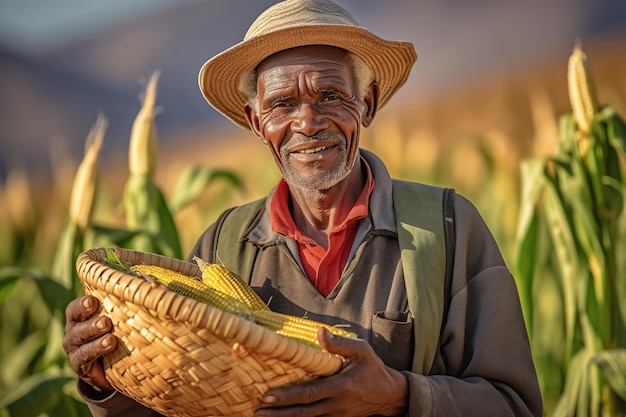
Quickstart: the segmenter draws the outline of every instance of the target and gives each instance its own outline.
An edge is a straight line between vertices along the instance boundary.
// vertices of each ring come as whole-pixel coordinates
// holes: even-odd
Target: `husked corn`
[[[255,322],[281,335],[286,336],[320,347],[317,336],[319,328],[324,327],[333,334],[344,337],[352,338],[356,338],[356,335],[343,329],[305,318],[293,316],[268,310],[258,310],[253,312],[253,318]]]
[[[246,305],[240,301],[208,286],[196,280],[192,280],[197,284],[189,285],[189,282],[173,281],[168,285],[168,288],[178,293],[192,298],[196,300],[236,315],[242,316],[248,319],[252,319],[252,313]]]
[[[203,281],[160,266],[139,264],[130,267],[131,273],[152,276],[177,293],[194,298],[196,300],[221,309],[230,313],[245,317],[279,334],[319,347],[317,336],[318,329],[322,327],[327,329],[333,334],[344,337],[356,338],[355,334],[344,329],[308,319],[271,311],[258,295],[239,277],[228,269],[222,266],[208,263],[199,258],[195,259],[203,273]]]
[[[222,292],[240,300],[253,310],[265,310],[269,311],[269,308],[252,288],[237,275],[229,269],[222,265],[209,263],[195,256],[194,259],[202,271],[202,281],[207,285]]]
[[[195,299],[199,301],[233,314],[251,318],[251,309],[241,301],[229,295],[208,286],[201,281],[164,267],[153,265],[141,265],[132,265],[131,270],[133,272],[152,276],[164,284],[170,289],[178,293]]]

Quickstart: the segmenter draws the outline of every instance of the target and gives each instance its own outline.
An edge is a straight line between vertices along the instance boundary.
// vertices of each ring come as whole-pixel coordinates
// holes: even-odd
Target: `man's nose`
[[[328,128],[328,120],[317,110],[314,104],[305,103],[300,105],[294,116],[294,120],[292,123],[292,131],[294,132],[303,134],[307,136],[312,136],[321,130]]]

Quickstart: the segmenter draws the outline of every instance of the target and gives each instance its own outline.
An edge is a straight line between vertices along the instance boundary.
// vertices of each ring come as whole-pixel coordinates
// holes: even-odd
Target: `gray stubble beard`
[[[311,179],[300,176],[296,170],[294,170],[290,163],[288,147],[282,145],[280,149],[281,157],[284,162],[283,173],[284,180],[290,185],[305,190],[326,190],[337,184],[349,174],[350,168],[347,164],[347,141],[343,135],[323,131],[311,137],[301,135],[297,138],[293,138],[289,143],[290,147],[294,145],[311,141],[318,140],[337,139],[341,157],[337,166],[320,177],[316,177],[313,181]]]

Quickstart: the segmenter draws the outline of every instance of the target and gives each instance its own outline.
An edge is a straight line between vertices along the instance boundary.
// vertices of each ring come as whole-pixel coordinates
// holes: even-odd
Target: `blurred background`
[[[240,41],[250,24],[273,1],[211,0],[139,0],[135,1],[31,0],[0,0],[0,179],[5,181],[10,171],[25,171],[35,184],[44,184],[82,157],[86,135],[100,112],[110,120],[101,155],[110,185],[119,173],[124,179],[129,133],[148,76],[157,69],[160,73],[157,98],[161,177],[171,178],[171,165],[181,163],[231,164],[243,170],[241,159],[249,152],[258,159],[267,156],[262,147],[248,132],[236,127],[206,104],[197,87],[197,72],[206,59]],[[413,41],[419,58],[404,89],[379,114],[378,126],[390,136],[389,123],[403,139],[417,132],[430,139],[418,156],[435,158],[435,145],[451,155],[454,145],[465,146],[468,138],[489,132],[506,137],[508,155],[517,158],[533,151],[543,152],[549,145],[532,143],[537,133],[549,138],[551,127],[540,120],[550,120],[569,109],[566,91],[566,60],[578,39],[589,56],[601,99],[622,109],[626,86],[626,3],[619,0],[582,1],[560,0],[516,2],[499,2],[487,0],[422,2],[410,0],[339,0],[362,25],[386,38]],[[363,143],[370,147],[386,147],[379,136]],[[415,161],[423,165],[423,174],[433,173],[426,161]],[[450,186],[465,187],[450,178]],[[227,156],[216,158],[216,152],[227,152]],[[260,194],[268,188],[258,185]]]
[[[264,195],[280,177],[269,154],[253,134],[234,125],[207,104],[196,86],[199,69],[208,58],[239,42],[252,21],[274,1],[230,0],[0,0],[0,333],[0,415],[6,406],[20,416],[89,416],[74,388],[75,377],[61,348],[65,306],[82,288],[75,275],[74,261],[78,251],[106,243],[141,250],[132,239],[147,236],[150,244],[165,236],[186,255],[199,235],[224,208]],[[567,88],[567,62],[578,41],[586,54],[600,105],[611,105],[622,118],[626,111],[626,2],[622,0],[556,0],[504,1],[482,0],[337,0],[364,26],[384,38],[413,41],[419,58],[405,87],[378,113],[376,122],[363,132],[362,146],[379,154],[394,176],[455,188],[474,202],[487,222],[513,272],[526,258],[515,259],[522,189],[520,167],[528,159],[554,155],[562,132],[562,116],[571,112]],[[564,312],[567,307],[553,267],[535,259],[532,266],[544,274],[530,284],[517,283],[533,301],[528,309],[541,318],[528,328],[534,333],[532,345],[548,416],[561,396],[570,355],[564,353]],[[155,184],[140,191],[164,194],[164,199],[143,210],[156,215],[156,224],[136,226],[128,222],[129,205],[155,200],[123,197],[129,174],[127,158],[131,126],[140,109],[147,79],[159,70],[156,105],[159,153]],[[85,233],[68,216],[70,193],[89,133],[100,115],[109,120],[98,161],[100,175],[94,209]],[[164,213],[170,211],[176,227],[164,232]],[[626,346],[626,310],[621,314],[622,346]],[[552,243],[548,238],[538,251],[551,252]],[[626,236],[626,215],[621,215],[621,236]],[[626,296],[626,285],[619,284],[618,301]],[[622,271],[626,270],[626,260],[617,255]],[[624,238],[614,253],[623,254]],[[626,349],[620,353],[626,370]],[[233,176],[214,176],[221,170]],[[91,206],[92,198],[84,197],[84,204]],[[623,281],[626,274],[612,274]],[[563,397],[577,401],[577,394]]]
[[[278,178],[272,168],[252,172],[251,160],[271,166],[267,153],[250,133],[233,125],[205,102],[197,86],[197,73],[206,59],[240,41],[250,24],[273,1],[211,0],[135,0],[86,1],[80,0],[0,0],[0,189],[18,188],[25,179],[40,197],[51,191],[50,181],[55,181],[62,195],[70,187],[72,174],[83,155],[86,135],[100,113],[110,120],[101,153],[107,185],[116,199],[127,172],[126,159],[130,129],[149,75],[160,70],[157,103],[160,114],[156,117],[160,150],[158,177],[167,190],[184,166],[196,163],[231,167],[255,179],[251,186],[252,194],[263,194]],[[492,211],[504,209],[489,202],[491,195],[480,196],[489,167],[481,154],[486,139],[513,180],[508,192],[515,193],[516,161],[528,155],[552,152],[558,115],[569,110],[566,75],[567,59],[578,40],[587,54],[601,101],[623,110],[626,87],[626,2],[619,0],[577,1],[565,0],[501,2],[487,0],[422,2],[411,0],[338,0],[361,24],[385,38],[413,41],[419,57],[406,85],[381,112],[373,128],[368,130],[362,144],[382,154],[394,174],[455,187]],[[495,231],[514,228],[514,208],[505,219],[496,213]],[[193,228],[183,245],[187,250],[199,232]]]
[[[241,40],[248,26],[273,1],[211,0],[134,0],[86,1],[80,0],[0,0],[0,178],[5,178],[10,169],[23,165],[34,175],[47,175],[52,155],[68,152],[81,158],[86,134],[100,111],[110,119],[103,155],[124,154],[132,121],[139,106],[139,94],[143,89],[142,83],[153,70],[161,70],[157,103],[163,112],[157,119],[161,146],[189,156],[190,147],[233,143],[231,137],[249,136],[232,125],[205,102],[197,87],[197,72],[206,59]],[[384,37],[413,41],[419,57],[408,83],[380,116],[409,115],[413,128],[433,129],[434,134],[448,136],[496,128],[515,135],[520,142],[530,136],[530,92],[548,94],[556,112],[566,109],[565,72],[567,58],[578,38],[589,56],[603,97],[617,102],[626,87],[626,3],[620,0],[581,1],[561,0],[513,2],[448,0],[433,2],[406,0],[339,0],[361,24]]]

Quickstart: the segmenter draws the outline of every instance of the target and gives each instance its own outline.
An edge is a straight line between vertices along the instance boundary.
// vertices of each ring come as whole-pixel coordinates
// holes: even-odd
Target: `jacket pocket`
[[[379,311],[372,314],[372,327],[371,344],[374,350],[387,366],[399,370],[410,370],[412,365],[413,349],[414,340],[413,331],[413,319],[409,312],[383,311]]]

